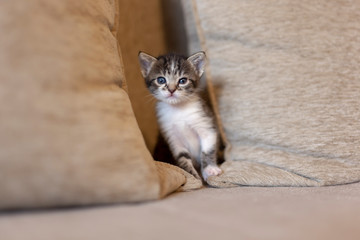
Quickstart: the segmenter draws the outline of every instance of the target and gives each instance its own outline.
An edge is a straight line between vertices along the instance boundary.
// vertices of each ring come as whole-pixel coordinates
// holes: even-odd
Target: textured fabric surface
[[[194,0],[191,9],[194,16],[188,16],[195,20],[201,45],[207,53],[210,62],[206,72],[213,101],[227,146],[226,156],[227,162],[222,166],[225,172],[222,176],[211,178],[208,182],[214,186],[254,185],[261,186],[317,186],[348,183],[360,181],[360,108],[360,64],[360,31],[357,26],[360,20],[360,3],[352,1],[274,1],[267,0],[243,1],[227,0],[220,3],[214,0],[206,1]],[[190,28],[188,37],[191,42],[198,41]],[[189,48],[198,44],[192,43]]]
[[[176,240],[190,239],[225,240],[243,239],[248,240],[337,240],[341,239],[352,240],[360,240],[360,230],[359,226],[360,218],[360,183],[347,185],[316,188],[286,188],[243,187],[218,189],[214,188],[206,188],[196,191],[175,194],[161,201],[138,204],[117,205],[106,207],[30,212],[0,213],[0,230],[2,239],[20,240],[24,239],[45,240],[51,239],[56,240],[79,239],[96,240],[100,239],[113,240],[123,239],[140,240],[146,239],[153,240],[169,239]]]
[[[119,0],[120,5],[119,16],[119,32],[118,39],[122,53],[125,70],[125,75],[127,82],[129,95],[137,121],[141,130],[148,148],[152,153],[156,144],[157,138],[159,131],[157,124],[155,112],[155,100],[150,94],[146,87],[144,80],[141,74],[138,58],[139,51],[143,51],[157,56],[167,52],[167,47],[163,25],[161,0],[144,1],[142,0]]]
[[[158,174],[160,178],[160,199],[168,195],[168,194],[176,191],[180,192],[185,191],[190,191],[199,189],[203,187],[203,184],[201,180],[194,177],[193,175],[178,167],[167,163],[161,162],[156,161],[155,163],[157,167]],[[179,187],[179,183],[182,183],[181,187]]]
[[[124,89],[125,81],[116,39],[117,29],[118,6],[116,1],[62,1],[31,0],[18,3],[14,1],[1,1],[0,6],[0,27],[2,35],[0,39],[0,102],[0,204],[0,208],[46,207],[85,204],[95,204],[149,200],[157,199],[175,190],[186,182],[183,174],[167,166],[156,165],[146,147],[132,110],[128,96]]]

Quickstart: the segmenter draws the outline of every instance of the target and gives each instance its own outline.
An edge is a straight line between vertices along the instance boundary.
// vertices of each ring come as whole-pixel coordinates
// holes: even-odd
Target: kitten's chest
[[[200,155],[201,151],[201,133],[209,131],[212,127],[212,122],[210,117],[207,117],[200,103],[195,102],[181,107],[169,105],[162,103],[158,103],[157,109],[159,125],[163,133],[168,140],[170,145],[175,153],[176,154],[177,149],[182,149],[184,148],[188,150],[193,158],[199,160]]]
[[[195,103],[180,107],[176,106],[172,106],[164,103],[159,103],[157,108],[157,112],[160,125],[166,129],[175,127],[180,128],[195,128],[200,127],[201,123],[204,122],[203,119],[205,117],[201,105]]]

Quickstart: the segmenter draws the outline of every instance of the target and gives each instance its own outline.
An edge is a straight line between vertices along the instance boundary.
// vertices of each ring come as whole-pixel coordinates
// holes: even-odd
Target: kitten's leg
[[[217,149],[217,134],[215,130],[205,130],[199,131],[200,140],[201,146],[201,169],[204,180],[206,181],[209,176],[219,175],[222,171],[217,165],[216,151]]]
[[[176,157],[176,162],[178,166],[188,172],[194,176],[198,179],[201,179],[199,175],[194,167],[192,163],[192,160],[188,152],[182,151],[184,152],[180,152]]]
[[[186,149],[181,140],[181,138],[177,137],[177,134],[168,134],[167,139],[171,151],[175,160],[176,165],[188,172],[194,176],[199,179],[201,179],[201,178],[196,170],[193,165],[191,155],[187,149]]]
[[[202,152],[201,159],[202,159],[202,163],[201,168],[202,170],[202,174],[205,181],[207,180],[209,176],[214,176],[218,175],[222,173],[222,170],[217,166],[216,161],[216,154]],[[214,158],[215,160],[215,161],[213,160]]]

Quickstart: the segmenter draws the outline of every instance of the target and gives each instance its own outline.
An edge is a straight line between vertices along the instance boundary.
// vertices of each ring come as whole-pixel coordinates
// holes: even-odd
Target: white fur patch
[[[160,101],[157,106],[157,110],[160,127],[169,144],[174,156],[184,151],[189,152],[199,163],[201,152],[215,147],[216,141],[216,132],[213,128],[212,123],[212,119],[204,114],[204,111],[200,102],[198,101],[190,101],[183,104],[175,105],[171,105]]]
[[[218,167],[213,165],[209,165],[203,169],[202,174],[205,181],[207,180],[209,176],[216,176],[222,173],[222,170]]]

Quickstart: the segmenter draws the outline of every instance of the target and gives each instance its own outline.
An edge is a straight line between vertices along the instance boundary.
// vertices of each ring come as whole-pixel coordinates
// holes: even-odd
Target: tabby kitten
[[[158,122],[162,133],[169,145],[177,165],[200,179],[200,177],[196,169],[200,170],[205,181],[209,176],[221,174],[221,170],[217,165],[217,131],[212,118],[206,109],[205,105],[199,95],[199,88],[200,78],[204,71],[206,59],[204,52],[198,52],[187,58],[176,54],[169,54],[156,58],[143,52],[139,52],[139,57],[141,72],[145,80],[147,87],[154,97],[158,100],[157,107]]]

